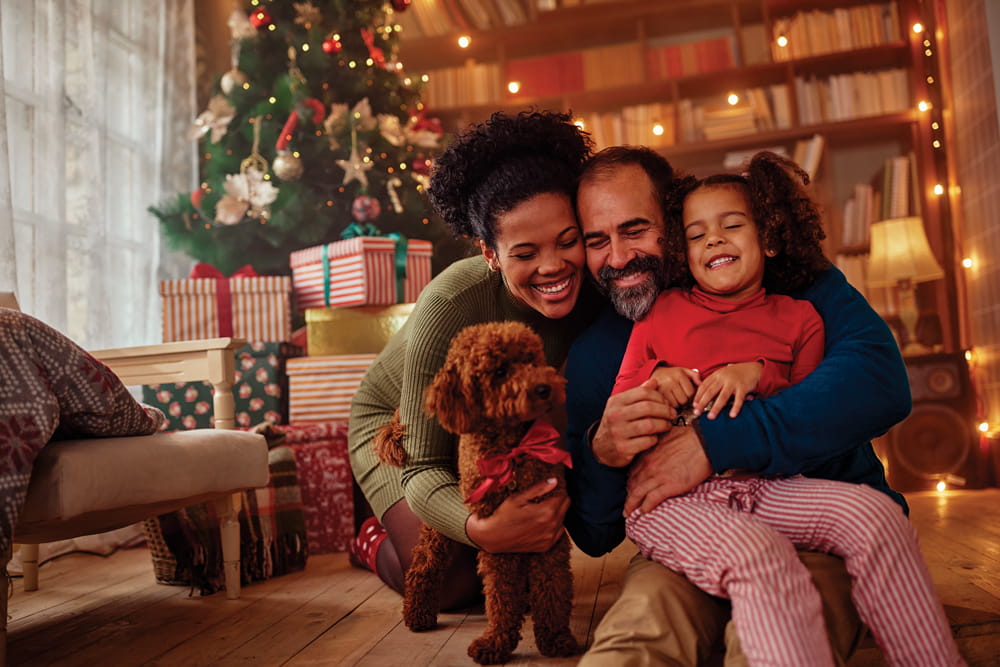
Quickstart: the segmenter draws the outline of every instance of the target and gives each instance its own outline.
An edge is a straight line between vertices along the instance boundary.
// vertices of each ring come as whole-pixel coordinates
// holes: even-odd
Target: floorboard
[[[191,597],[189,589],[155,584],[149,553],[145,548],[124,549],[109,557],[79,554],[66,555],[42,566],[39,591],[25,593],[20,578],[14,580],[10,608],[8,659],[9,665],[154,665],[160,667],[224,665],[335,665],[424,667],[473,664],[466,654],[468,644],[485,630],[486,622],[481,608],[441,615],[441,628],[428,633],[412,634],[400,623],[400,598],[369,573],[350,567],[345,553],[312,556],[305,571],[245,586],[240,601],[229,601],[221,594]],[[912,521],[921,539],[921,547],[961,648],[971,667],[1000,666],[1000,489],[909,494]],[[590,644],[597,623],[620,592],[620,582],[635,547],[626,544],[602,559],[593,559],[573,550],[575,599],[570,626],[578,640]],[[508,665],[523,667],[575,665],[578,659],[546,659],[538,656],[528,620],[520,646]],[[870,639],[852,658],[847,667],[883,667],[886,663]]]

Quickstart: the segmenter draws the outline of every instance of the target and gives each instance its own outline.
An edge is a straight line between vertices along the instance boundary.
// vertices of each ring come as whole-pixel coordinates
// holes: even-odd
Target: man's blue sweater
[[[909,415],[912,404],[907,374],[897,345],[887,325],[835,267],[824,272],[809,288],[792,296],[809,300],[825,321],[825,360],[804,380],[771,397],[746,402],[736,419],[722,414],[714,420],[699,419],[705,450],[716,473],[731,469],[755,470],[765,474],[794,474],[866,484],[884,492],[907,509],[903,496],[888,487],[883,468],[869,442]],[[573,343],[567,362],[567,444],[574,460],[568,481],[572,504],[565,521],[573,541],[586,553],[597,557],[614,549],[625,538],[624,506],[628,469],[604,466],[594,458],[587,435],[591,425],[600,420],[626,347],[632,323],[610,308]]]

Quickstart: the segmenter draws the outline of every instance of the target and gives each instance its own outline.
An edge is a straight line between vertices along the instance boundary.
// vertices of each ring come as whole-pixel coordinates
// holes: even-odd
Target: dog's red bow
[[[553,426],[543,420],[536,420],[518,445],[509,452],[481,458],[476,462],[480,472],[485,478],[464,502],[469,503],[479,502],[496,485],[502,486],[512,479],[514,462],[517,457],[522,456],[532,457],[547,463],[556,464],[561,463],[571,468],[572,462],[569,452],[553,444],[559,441],[560,434]]]

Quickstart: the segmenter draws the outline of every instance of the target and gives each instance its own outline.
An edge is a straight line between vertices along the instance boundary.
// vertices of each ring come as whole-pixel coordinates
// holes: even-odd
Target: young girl
[[[713,476],[686,494],[666,500],[647,515],[635,510],[626,520],[627,533],[645,555],[683,573],[706,593],[729,598],[743,649],[752,665],[833,665],[818,592],[795,552],[796,547],[842,556],[853,581],[852,596],[861,616],[892,665],[963,665],[918,547],[916,535],[899,505],[870,486],[796,476],[771,478],[735,470]],[[822,320],[809,303],[778,294],[807,286],[827,264],[819,242],[824,238],[818,210],[804,190],[809,178],[790,161],[767,151],[753,156],[746,175],[721,174],[702,179],[682,178],[670,202],[666,227],[666,250],[672,288],[662,293],[648,315],[634,326],[615,389],[621,391],[642,382],[659,365],[660,392],[675,408],[691,405],[695,428],[700,414],[713,419],[729,402],[734,416],[749,397],[776,393],[800,380],[818,364],[823,354]]]

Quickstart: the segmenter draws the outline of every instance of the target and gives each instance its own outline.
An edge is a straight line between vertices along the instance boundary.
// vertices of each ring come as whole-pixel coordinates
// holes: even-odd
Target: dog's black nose
[[[550,396],[551,392],[551,386],[547,384],[540,384],[535,387],[535,391],[538,396],[542,399],[546,399]]]

